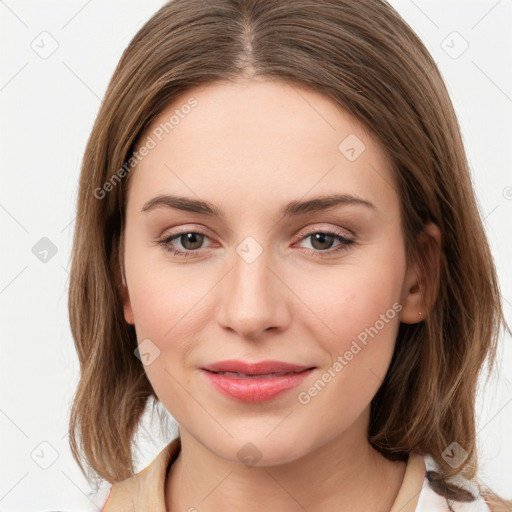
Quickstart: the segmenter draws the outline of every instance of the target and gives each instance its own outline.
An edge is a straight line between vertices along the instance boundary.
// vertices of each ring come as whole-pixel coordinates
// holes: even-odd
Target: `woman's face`
[[[417,311],[408,291],[414,279],[406,265],[398,196],[387,155],[356,121],[325,96],[282,82],[240,80],[236,82],[218,82],[186,92],[154,120],[142,139],[138,157],[142,158],[130,179],[127,204],[124,259],[127,290],[124,300],[125,319],[135,327],[145,371],[160,401],[186,432],[212,453],[237,463],[248,455],[259,465],[289,462],[341,437],[365,438],[370,403],[388,370],[400,321],[413,322]],[[287,377],[215,376],[204,367],[227,359],[248,362],[277,361],[314,369]]]

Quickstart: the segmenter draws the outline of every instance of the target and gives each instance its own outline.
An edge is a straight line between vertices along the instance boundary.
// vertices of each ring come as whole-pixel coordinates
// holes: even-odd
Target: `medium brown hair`
[[[505,325],[495,267],[477,205],[456,114],[439,70],[420,39],[390,5],[380,0],[174,0],[164,5],[136,34],[123,54],[112,77],[86,147],[81,171],[69,295],[70,322],[82,372],[70,414],[70,447],[78,464],[112,483],[133,475],[132,442],[149,398],[158,401],[141,362],[134,354],[137,344],[135,329],[124,321],[120,287],[120,247],[126,200],[126,171],[122,180],[118,171],[129,161],[151,121],[175,98],[198,85],[250,76],[283,81],[323,93],[361,122],[382,145],[392,161],[401,212],[408,261],[417,261],[423,269],[422,293],[430,297],[432,306],[422,323],[400,324],[394,355],[384,381],[372,401],[368,438],[374,448],[390,459],[407,459],[409,451],[432,455],[441,468],[438,475],[429,475],[436,490],[447,497],[472,498],[444,481],[458,472],[471,479],[476,473],[475,396],[478,376],[486,360],[489,371],[494,368],[501,327]],[[422,244],[423,229],[430,220],[439,226],[442,235],[440,260],[436,265]],[[454,440],[469,453],[464,467],[452,468],[441,454]]]

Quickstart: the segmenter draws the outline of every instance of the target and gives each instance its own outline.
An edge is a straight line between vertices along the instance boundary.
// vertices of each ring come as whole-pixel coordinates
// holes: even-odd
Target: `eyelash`
[[[308,253],[314,256],[325,257],[323,256],[331,255],[348,250],[349,246],[355,242],[355,240],[344,236],[342,232],[329,230],[319,231],[313,231],[302,237],[299,241],[301,241],[316,234],[332,235],[339,241],[342,243],[333,250],[324,250],[306,249]],[[199,249],[185,251],[168,247],[171,241],[183,235],[192,233],[202,235],[208,238],[206,234],[199,231],[184,231],[170,235],[158,240],[157,244],[163,247],[166,251],[171,253],[176,256],[187,258],[188,257],[192,257],[200,251]]]

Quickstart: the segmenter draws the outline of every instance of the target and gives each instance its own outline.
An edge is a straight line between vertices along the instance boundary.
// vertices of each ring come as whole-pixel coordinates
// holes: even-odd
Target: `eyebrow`
[[[341,205],[360,205],[376,211],[376,206],[368,200],[349,194],[334,194],[330,195],[319,196],[308,200],[296,200],[292,201],[283,207],[279,212],[280,216],[287,217],[292,217],[325,210]],[[159,207],[164,207],[202,214],[203,215],[225,219],[225,215],[221,210],[211,203],[207,201],[178,196],[168,195],[160,195],[145,203],[141,212],[147,212]]]

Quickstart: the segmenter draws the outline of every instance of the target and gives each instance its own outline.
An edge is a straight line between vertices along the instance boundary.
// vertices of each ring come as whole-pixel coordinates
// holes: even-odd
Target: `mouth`
[[[246,402],[261,402],[270,400],[298,386],[308,376],[314,371],[316,367],[279,362],[267,361],[256,363],[247,363],[239,361],[225,361],[201,368],[202,372],[214,389],[221,394],[237,401]]]
[[[304,365],[278,361],[273,361],[267,360],[253,363],[240,360],[228,360],[226,361],[221,361],[204,366],[202,369],[219,374],[224,374],[231,373],[244,376],[275,375],[283,375],[297,373],[313,367],[310,365]]]
[[[263,374],[253,374],[253,375],[236,372],[209,372],[218,375],[222,375],[234,378],[245,379],[243,378],[256,379],[261,379],[268,378],[279,377],[287,375],[294,375],[301,372],[306,370],[291,372],[279,372]],[[205,370],[208,371],[210,370]]]

